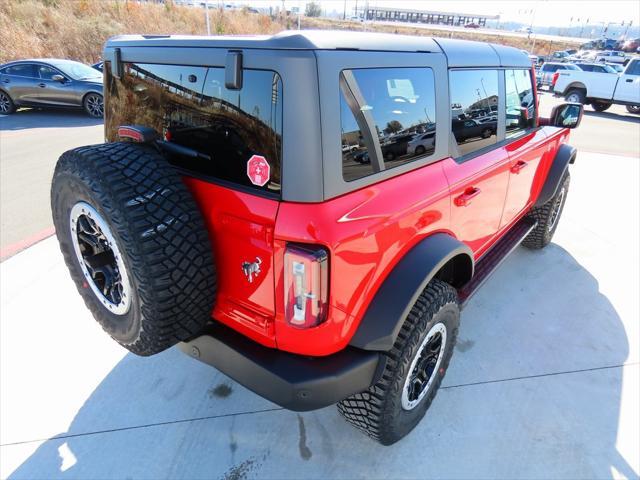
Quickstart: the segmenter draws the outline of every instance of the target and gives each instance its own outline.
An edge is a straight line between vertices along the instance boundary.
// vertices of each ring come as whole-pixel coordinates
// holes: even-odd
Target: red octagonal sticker
[[[262,187],[270,180],[270,166],[264,157],[259,155],[254,155],[247,161],[247,175],[253,184]]]

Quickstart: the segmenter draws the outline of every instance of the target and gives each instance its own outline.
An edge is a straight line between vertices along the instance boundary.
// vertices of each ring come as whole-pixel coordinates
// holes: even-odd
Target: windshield
[[[61,63],[54,65],[58,68],[64,73],[70,77],[76,80],[95,79],[102,79],[102,73],[98,71],[93,68],[78,62],[71,62],[67,62]]]

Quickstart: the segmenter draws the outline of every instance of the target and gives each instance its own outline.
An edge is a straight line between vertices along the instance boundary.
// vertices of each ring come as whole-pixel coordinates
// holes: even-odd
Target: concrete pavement
[[[333,407],[302,414],[285,411],[247,391],[218,372],[181,354],[175,348],[149,359],[128,354],[104,334],[81,302],[64,266],[54,237],[44,241],[0,264],[0,378],[0,478],[115,478],[482,478],[637,478],[640,471],[640,350],[639,307],[640,169],[638,158],[581,153],[573,167],[570,195],[553,243],[543,251],[516,250],[464,310],[459,341],[446,379],[424,421],[408,437],[391,447],[381,447],[342,421]]]

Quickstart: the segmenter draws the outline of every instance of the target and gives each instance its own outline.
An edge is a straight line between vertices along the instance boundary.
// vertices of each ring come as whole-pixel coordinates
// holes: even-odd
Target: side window
[[[594,66],[592,65],[579,65],[580,69],[584,70],[582,71],[590,72],[594,71]],[[600,71],[599,69],[598,71]]]
[[[37,78],[37,73],[35,67],[35,65],[31,64],[17,64],[19,65],[14,65],[7,68],[5,72],[6,74],[20,76],[24,77]]]
[[[403,165],[414,160],[432,155],[435,149],[435,88],[433,71],[429,68],[377,68],[346,70],[341,73],[341,117],[343,177],[348,182],[384,170]],[[379,145],[382,158],[376,163],[375,147]]]
[[[459,156],[463,156],[497,143],[498,84],[498,72],[494,70],[452,70],[449,74],[452,124],[452,134],[458,146]]]
[[[41,65],[36,66],[38,72],[41,79],[51,80],[54,75],[56,75],[60,74],[59,72],[47,66]]]
[[[624,73],[627,75],[631,75],[636,76],[640,75],[640,61],[636,60],[632,62],[632,64],[626,69],[628,70]]]
[[[115,140],[118,125],[139,124],[155,128],[168,141],[195,151],[197,155],[172,154],[170,162],[186,170],[237,185],[273,192],[280,192],[282,128],[282,83],[279,75],[273,71],[244,69],[242,90],[229,90],[225,87],[224,68],[213,68],[150,64],[125,63],[121,80],[111,76],[109,68],[104,68],[108,78],[105,83],[109,93],[105,107],[107,111],[106,137],[110,141]],[[265,158],[253,161],[252,182],[248,175],[249,161],[254,155]]]
[[[516,70],[505,70],[505,77],[506,113],[506,137],[513,136],[526,129],[534,127],[536,115],[535,108],[535,101],[530,72],[530,70],[518,69]]]

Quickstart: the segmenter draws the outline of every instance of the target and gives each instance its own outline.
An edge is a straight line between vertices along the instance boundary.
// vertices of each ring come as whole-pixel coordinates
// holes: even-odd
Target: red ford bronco
[[[105,46],[105,143],[67,151],[58,161],[52,184],[52,211],[62,254],[81,295],[98,322],[120,345],[139,355],[153,355],[176,344],[188,354],[216,368],[263,397],[291,410],[311,410],[337,403],[342,416],[385,445],[397,441],[413,429],[426,412],[446,372],[456,340],[461,309],[486,278],[517,245],[540,249],[551,241],[570,186],[568,168],[577,151],[567,144],[569,130],[581,122],[582,105],[562,104],[546,119],[539,118],[534,74],[527,56],[515,48],[456,40],[367,33],[310,31],[251,37],[124,36],[111,39]]]

